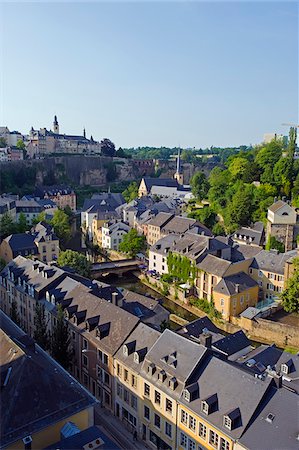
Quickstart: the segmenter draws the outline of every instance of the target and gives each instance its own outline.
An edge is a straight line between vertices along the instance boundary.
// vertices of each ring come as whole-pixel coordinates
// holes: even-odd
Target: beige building
[[[292,250],[296,245],[296,238],[298,234],[298,230],[296,226],[297,218],[297,214],[294,208],[287,203],[283,201],[279,200],[274,203],[269,207],[267,217],[267,240],[270,236],[273,237],[284,245],[286,251]]]

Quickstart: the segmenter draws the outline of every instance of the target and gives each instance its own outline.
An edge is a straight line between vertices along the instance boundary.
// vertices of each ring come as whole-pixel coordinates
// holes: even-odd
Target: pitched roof
[[[219,341],[213,343],[212,348],[213,348],[222,353],[228,356],[230,356],[247,347],[250,346],[250,341],[242,330],[241,330],[231,334],[224,336],[221,340],[217,340]]]
[[[202,270],[208,273],[211,273],[217,276],[223,276],[231,264],[231,262],[217,257],[213,255],[209,254],[204,257],[204,259],[197,264],[197,267]]]
[[[5,446],[11,446],[11,444],[29,434],[37,432],[87,408],[94,404],[94,398],[73,378],[46,353],[39,349],[37,353],[30,345],[26,346],[18,344],[22,339],[25,344],[25,333],[12,322],[4,313],[0,312],[1,323],[0,340],[1,376],[6,374],[7,381],[6,385],[1,387],[0,415],[1,419],[1,444]]]
[[[33,254],[37,254],[38,252],[37,248],[34,242],[34,236],[28,233],[19,233],[17,234],[13,234],[4,239],[9,245],[13,253],[15,254],[19,252],[22,252],[26,250],[30,251]]]
[[[263,402],[259,409],[258,414],[243,435],[239,440],[240,444],[245,448],[249,450],[253,449],[272,450],[276,449],[279,450],[285,449],[292,450],[298,450],[298,424],[299,396],[286,389],[279,389],[271,388],[268,401]]]
[[[245,273],[240,271],[239,273],[228,276],[221,279],[219,283],[215,286],[214,291],[225,295],[233,295],[237,293],[241,293],[253,287],[258,286],[257,282]]]
[[[296,257],[298,254],[297,250],[292,250],[285,253],[279,253],[274,250],[266,251],[268,250],[262,250],[255,256],[253,261],[251,267],[258,269],[267,270],[271,272],[279,273],[280,274],[284,274],[285,263],[292,258]]]
[[[140,373],[142,364],[147,353],[151,348],[160,336],[160,332],[154,329],[143,323],[139,323],[135,329],[127,338],[116,354],[115,356],[118,360],[123,362],[126,366],[132,368],[135,372]],[[123,349],[124,345],[128,345],[130,349],[128,355],[125,355]],[[134,358],[134,353],[136,352],[140,355],[139,359]]]
[[[153,226],[160,227],[160,228],[166,224],[168,222],[175,216],[171,213],[159,212],[156,216],[149,220],[147,224]]]
[[[287,205],[290,209],[292,209],[290,205],[287,203],[281,200],[279,200],[275,202],[268,208],[269,211],[276,212],[283,207]]]
[[[179,185],[176,179],[170,178],[154,178],[144,177],[143,180],[145,184],[148,191],[150,191],[151,187],[154,186],[174,187],[178,187]]]

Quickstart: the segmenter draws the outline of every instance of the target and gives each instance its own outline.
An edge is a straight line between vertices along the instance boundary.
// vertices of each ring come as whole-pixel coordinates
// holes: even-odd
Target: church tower
[[[59,134],[59,126],[56,114],[54,117],[53,128],[53,132],[57,134]]]
[[[183,178],[184,180],[183,174],[181,169],[180,158],[180,149],[179,147],[177,158],[177,164],[176,171],[174,175],[174,179],[176,179],[179,184],[183,185]]]

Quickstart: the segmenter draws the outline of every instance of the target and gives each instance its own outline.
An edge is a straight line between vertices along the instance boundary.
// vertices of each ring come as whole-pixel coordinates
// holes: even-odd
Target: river
[[[105,282],[113,285],[117,287],[124,288],[142,295],[150,296],[153,298],[162,300],[163,305],[169,312],[178,316],[190,322],[198,318],[198,317],[188,311],[184,308],[178,305],[154,290],[145,285],[137,278],[131,274],[126,274],[123,278],[118,278],[117,276],[111,275],[105,278]],[[171,323],[171,328],[175,329],[179,327],[177,324]]]

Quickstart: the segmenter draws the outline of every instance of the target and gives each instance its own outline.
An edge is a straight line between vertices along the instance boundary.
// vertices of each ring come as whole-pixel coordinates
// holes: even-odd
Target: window
[[[99,349],[97,349],[97,352],[98,358],[101,362],[102,360],[102,356],[103,354],[101,350]]]
[[[196,450],[196,444],[193,440],[189,438],[188,441],[188,450]]]
[[[88,377],[84,372],[83,374],[83,384],[86,386],[88,386]]]
[[[132,394],[131,397],[131,407],[136,410],[137,410],[137,398],[136,396]]]
[[[209,437],[209,442],[213,447],[218,448],[219,436],[219,435],[212,430],[210,430]]]
[[[132,386],[136,388],[137,386],[137,377],[136,376],[132,374]]]
[[[150,395],[150,387],[149,385],[145,383],[144,386],[144,395],[149,397]]]
[[[104,353],[103,354],[103,358],[102,362],[106,365],[108,365],[108,355]]]
[[[87,340],[83,338],[83,349],[88,349],[88,341]]]
[[[96,365],[97,378],[101,381],[102,381],[102,368],[101,370],[100,366]]]
[[[224,300],[225,299],[221,298],[220,303],[221,306],[224,306]]]
[[[118,382],[117,384],[117,395],[120,397],[122,397],[122,387]]]
[[[172,436],[172,428],[171,424],[169,424],[166,420],[165,425],[165,434],[169,437],[171,438]]]
[[[128,403],[129,403],[129,393],[127,389],[124,389],[124,401]]]
[[[263,277],[263,273],[260,269],[258,272],[258,275],[259,277]]]
[[[228,416],[224,416],[224,426],[229,429],[231,429],[231,420]]]
[[[183,433],[181,431],[180,436],[180,446],[184,447],[182,448],[187,448],[187,436]]]
[[[241,296],[240,299],[240,303],[243,304],[244,300],[244,296]]]
[[[233,307],[236,308],[237,300],[236,298],[233,298]]]
[[[128,370],[126,369],[124,369],[124,380],[127,381],[128,381]]]
[[[196,420],[193,416],[189,415],[189,428],[193,431],[197,430],[196,429]]]
[[[150,420],[150,409],[146,406],[144,406],[144,418],[148,420]]]
[[[205,412],[203,413],[208,414],[209,410],[208,405],[204,400],[201,405],[202,412]]]
[[[76,340],[76,334],[73,330],[71,333],[71,335],[73,340]]]
[[[108,373],[104,371],[104,383],[108,385],[110,384],[110,377]]]
[[[82,359],[83,365],[87,367],[88,365],[88,357],[87,356],[83,354],[82,357]]]
[[[207,429],[206,425],[202,424],[204,423],[199,422],[199,436],[203,439],[205,440],[206,439]]]
[[[121,368],[120,364],[117,364],[117,374],[120,378],[121,376]]]
[[[155,403],[156,403],[160,405],[161,399],[161,394],[157,391],[155,391]]]
[[[188,414],[183,410],[181,410],[181,423],[186,424],[187,424],[188,418]]]
[[[160,428],[161,424],[161,419],[159,415],[155,414],[154,417],[154,425],[158,428]]]
[[[171,400],[167,398],[166,401],[166,411],[170,412],[171,414],[172,412],[172,402]]]
[[[220,450],[229,450],[229,448],[230,446],[228,441],[223,438],[221,438],[220,441]]]

